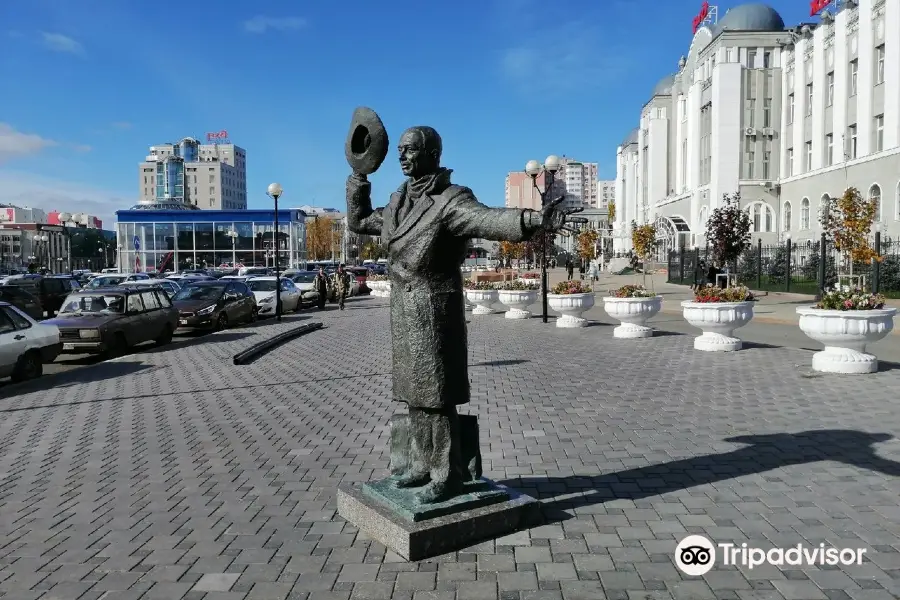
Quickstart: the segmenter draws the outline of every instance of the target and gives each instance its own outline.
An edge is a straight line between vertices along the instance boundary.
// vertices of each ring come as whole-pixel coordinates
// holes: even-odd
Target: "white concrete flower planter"
[[[735,330],[748,324],[753,316],[753,301],[734,302],[702,303],[691,301],[682,301],[682,305],[684,317],[689,324],[702,330],[702,335],[694,339],[694,349],[704,351],[736,351],[742,349],[742,341],[733,335]]]
[[[372,295],[376,297],[390,297],[390,290],[391,282],[387,280],[378,280],[376,281],[367,282],[368,287],[372,290]]]
[[[483,315],[492,314],[495,312],[492,305],[498,301],[498,290],[478,290],[470,289],[465,291],[465,297],[467,301],[476,306],[471,313],[475,315]]]
[[[521,283],[539,285],[542,281],[538,278],[524,278],[520,277],[516,280]]]
[[[509,309],[504,313],[505,318],[510,319],[526,319],[530,318],[532,313],[526,309],[537,301],[537,290],[498,290],[498,302]]]
[[[868,310],[852,310],[846,311],[817,309],[813,307],[799,307],[795,310],[800,315],[799,326],[805,335],[824,345],[824,350],[813,354],[812,365],[813,371],[842,374],[864,374],[878,372],[878,361],[875,355],[866,353],[866,346],[882,339],[888,335],[893,328],[893,318],[896,313],[896,308],[887,308]]]
[[[556,327],[568,328],[583,327],[587,326],[588,320],[580,316],[594,305],[594,295],[591,293],[582,293],[578,294],[547,294],[549,308],[562,315],[556,321]]]
[[[604,308],[609,316],[622,323],[614,329],[613,334],[615,338],[630,339],[652,337],[654,328],[645,325],[648,320],[661,311],[663,296],[627,298],[609,297],[604,297]]]

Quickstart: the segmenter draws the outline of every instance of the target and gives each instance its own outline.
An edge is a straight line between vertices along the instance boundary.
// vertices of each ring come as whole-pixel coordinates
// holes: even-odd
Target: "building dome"
[[[639,139],[639,128],[635,128],[628,134],[621,144],[622,147],[627,146],[634,143],[637,143]]]
[[[664,77],[657,83],[653,89],[652,97],[658,96],[671,95],[675,82],[676,74],[671,74]]]
[[[148,203],[143,203],[132,206],[129,210],[202,210],[198,207],[184,202],[173,200],[163,201]]]
[[[731,8],[714,27],[714,34],[725,30],[736,31],[781,31],[785,29],[785,23],[777,11],[767,5],[759,3],[748,3]]]

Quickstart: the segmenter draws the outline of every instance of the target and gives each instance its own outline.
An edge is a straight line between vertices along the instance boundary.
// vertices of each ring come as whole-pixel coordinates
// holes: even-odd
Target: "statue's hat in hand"
[[[359,107],[354,111],[345,147],[346,158],[353,171],[360,174],[367,175],[375,173],[387,156],[389,142],[386,130],[379,116],[372,109],[365,107]]]

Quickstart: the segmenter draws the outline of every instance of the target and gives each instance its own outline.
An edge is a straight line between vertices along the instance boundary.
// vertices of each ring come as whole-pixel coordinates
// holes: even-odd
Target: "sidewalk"
[[[799,315],[795,312],[798,306],[814,305],[815,301],[813,296],[778,292],[754,292],[758,299],[754,309],[754,321],[769,323],[799,325]],[[694,298],[689,286],[667,283],[665,273],[651,275],[647,274],[646,287],[654,290],[664,297],[663,313],[682,314],[680,303],[685,300]],[[644,284],[643,275],[617,275],[601,274],[599,281],[594,283],[594,289],[599,300],[609,292],[627,284]],[[549,277],[551,286],[566,279],[566,272],[560,268],[550,271]],[[900,299],[888,299],[887,306],[900,308]],[[899,334],[900,330],[895,328],[892,334]]]

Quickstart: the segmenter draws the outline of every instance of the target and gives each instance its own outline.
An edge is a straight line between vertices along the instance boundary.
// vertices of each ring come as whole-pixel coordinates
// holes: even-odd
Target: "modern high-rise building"
[[[598,180],[597,185],[598,190],[597,197],[597,208],[607,209],[610,202],[615,203],[616,180]]]
[[[900,235],[900,0],[832,0],[814,3],[817,12],[809,22],[788,28],[776,10],[762,4],[745,4],[730,9],[716,22],[706,13],[696,29],[688,56],[680,59],[678,71],[659,81],[641,112],[639,126],[628,134],[617,150],[617,206],[614,233],[616,251],[629,251],[631,222],[657,224],[660,250],[705,245],[705,226],[712,211],[718,207],[724,194],[741,193],[741,204],[751,216],[753,237],[773,244],[789,236],[804,249],[820,236],[819,214],[828,201],[852,186],[877,203],[877,226],[892,236]]]
[[[179,142],[152,146],[149,154],[139,166],[140,203],[134,208],[243,210],[247,208],[246,169],[246,150],[230,143],[203,143],[188,136]],[[214,142],[217,138],[211,134],[207,137]]]
[[[582,162],[563,156],[560,160],[560,169],[557,174],[557,178],[565,184],[565,200],[562,205],[573,208],[597,208],[598,176],[598,164]]]
[[[555,176],[551,197],[555,198],[561,196],[565,196],[564,207],[597,207],[598,198],[597,163],[583,163],[564,156],[560,158],[560,166]],[[532,182],[532,178],[524,172],[511,172],[506,175],[505,192],[505,207],[540,210],[541,206],[541,195],[539,190],[543,190],[545,183],[545,173],[540,173],[536,179],[537,188]]]

